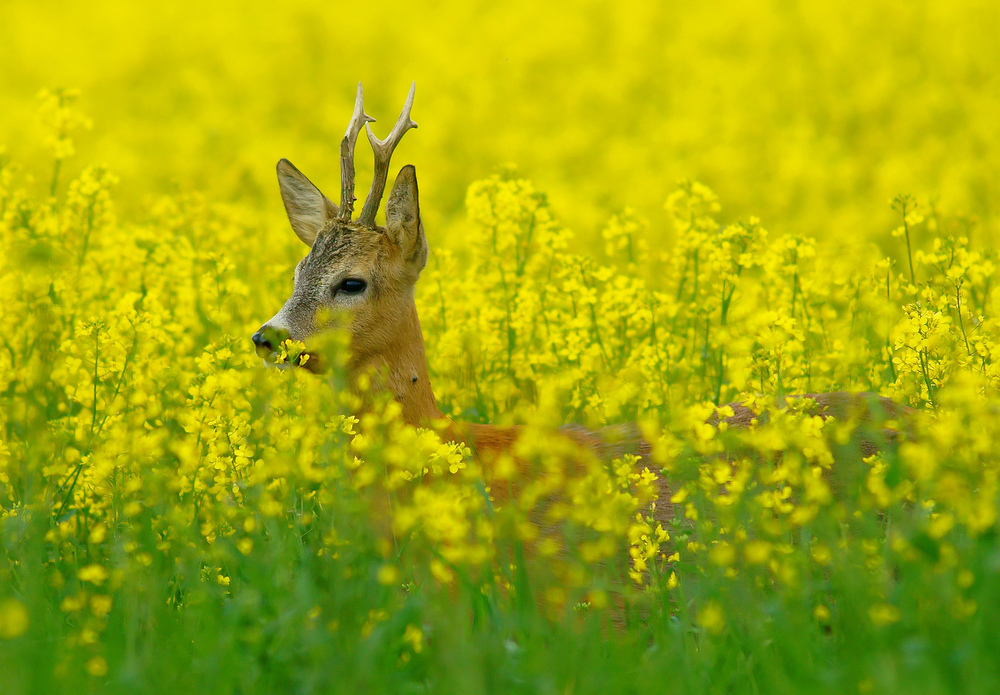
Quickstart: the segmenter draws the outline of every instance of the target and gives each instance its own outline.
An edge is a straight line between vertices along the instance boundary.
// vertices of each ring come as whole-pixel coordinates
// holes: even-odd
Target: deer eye
[[[355,278],[346,278],[337,287],[335,291],[353,295],[359,294],[365,290],[367,285],[364,280]]]

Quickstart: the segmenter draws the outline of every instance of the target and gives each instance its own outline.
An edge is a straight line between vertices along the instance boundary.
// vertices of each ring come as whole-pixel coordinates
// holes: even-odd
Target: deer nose
[[[266,335],[263,328],[252,335],[252,340],[255,346],[255,351],[259,354],[273,352],[274,347]]]

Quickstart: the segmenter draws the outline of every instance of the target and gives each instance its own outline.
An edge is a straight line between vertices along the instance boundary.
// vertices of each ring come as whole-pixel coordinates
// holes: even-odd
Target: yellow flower
[[[101,618],[105,617],[112,609],[112,600],[110,596],[104,595],[95,595],[90,598],[91,611],[96,617]]]
[[[103,566],[96,564],[91,564],[79,569],[76,576],[82,581],[86,581],[98,586],[102,585],[107,579],[109,575],[108,570]]]
[[[95,655],[86,662],[85,666],[87,673],[94,677],[103,677],[107,675],[108,669],[108,665],[106,659],[100,655]]]
[[[400,579],[400,573],[396,566],[388,563],[382,565],[377,572],[377,578],[380,584],[387,586],[397,584]]]
[[[724,567],[730,566],[734,561],[736,557],[736,552],[732,545],[721,541],[720,543],[712,547],[709,552],[709,557],[714,564]]]
[[[947,513],[933,515],[927,529],[928,533],[932,538],[939,539],[946,535],[954,527],[955,519],[951,514]]]
[[[744,557],[749,564],[761,564],[767,561],[770,556],[772,549],[770,542],[759,540],[755,540],[746,544],[744,548]]]
[[[421,653],[423,650],[423,638],[424,636],[422,630],[416,626],[411,624],[406,626],[403,637],[403,641],[409,644],[414,653]]]
[[[88,541],[93,544],[97,544],[101,543],[105,540],[107,532],[107,527],[103,524],[96,524],[92,529],[88,537]]]
[[[12,639],[21,636],[28,630],[29,624],[29,615],[26,607],[19,600],[11,598],[0,600],[0,639]]]
[[[899,609],[893,605],[885,603],[875,605],[869,608],[869,615],[873,624],[878,627],[885,626],[897,622],[901,616]]]
[[[725,617],[721,606],[715,600],[710,600],[698,610],[697,621],[700,626],[710,633],[715,634],[720,634],[723,630],[725,626]]]
[[[810,550],[810,555],[815,562],[821,565],[829,565],[832,559],[832,554],[829,548],[822,544],[814,544]]]

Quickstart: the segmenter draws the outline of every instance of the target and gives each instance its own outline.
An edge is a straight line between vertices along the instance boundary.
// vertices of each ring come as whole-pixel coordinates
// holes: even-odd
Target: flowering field
[[[0,693],[125,692],[927,693],[1000,692],[1000,270],[998,260],[1000,6],[988,2],[724,3],[701,7],[651,2],[386,4],[269,3],[10,2],[0,29]],[[346,336],[327,339],[330,375],[264,368],[249,336],[285,302],[304,247],[287,226],[272,167],[286,156],[333,198],[339,188],[338,148],[360,78],[377,135],[385,135],[413,79],[417,128],[403,140],[392,165],[416,164],[431,255],[415,294],[438,406],[456,421],[525,425],[510,465],[488,480],[467,446],[403,424],[393,400],[359,397],[346,383]],[[876,428],[880,454],[860,447],[858,418],[825,421],[796,393],[875,392],[913,410]],[[639,430],[653,451],[649,457],[582,458],[557,429],[568,423],[614,436]],[[748,430],[714,426],[738,401],[762,413]],[[363,136],[357,147],[358,181],[367,184],[373,167]]]

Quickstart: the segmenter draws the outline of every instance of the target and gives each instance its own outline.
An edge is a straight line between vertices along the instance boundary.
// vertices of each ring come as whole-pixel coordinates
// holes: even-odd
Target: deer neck
[[[405,304],[399,330],[394,340],[379,354],[363,361],[360,366],[373,368],[376,375],[375,387],[390,391],[401,406],[403,421],[415,426],[427,426],[444,417],[437,405],[430,382],[422,333],[415,305],[411,300]]]

